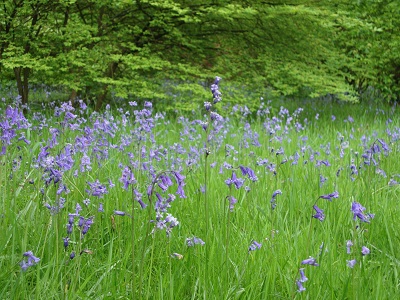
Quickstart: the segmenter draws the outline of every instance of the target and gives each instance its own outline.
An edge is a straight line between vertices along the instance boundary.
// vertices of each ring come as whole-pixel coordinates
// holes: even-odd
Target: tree
[[[29,82],[39,82],[54,86],[62,86],[69,89],[73,99],[78,92],[96,98],[96,109],[100,109],[110,90],[122,98],[133,97],[171,102],[171,95],[190,90],[198,96],[203,96],[205,92],[199,82],[205,82],[217,74],[236,85],[251,88],[269,88],[280,94],[288,95],[303,94],[311,97],[332,93],[343,99],[352,100],[368,86],[374,86],[392,97],[397,97],[400,65],[398,54],[393,51],[385,51],[399,45],[398,21],[399,9],[393,0],[336,1],[322,0],[317,2],[306,0],[278,1],[211,1],[195,0],[191,1],[153,0],[100,0],[96,1],[70,0],[47,1],[43,0],[14,1],[3,1],[0,24],[0,68],[2,79],[13,73],[23,102],[27,104]],[[180,108],[194,108],[193,101],[180,102]]]

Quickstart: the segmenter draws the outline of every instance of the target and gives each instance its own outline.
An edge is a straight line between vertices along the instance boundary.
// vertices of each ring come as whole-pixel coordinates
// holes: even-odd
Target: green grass
[[[193,140],[182,134],[184,127],[192,128],[188,123],[159,119],[153,131],[157,143],[149,141],[131,142],[123,151],[107,145],[108,159],[92,158],[92,170],[75,177],[73,172],[80,168],[81,153],[75,153],[73,167],[62,176],[71,193],[67,194],[65,207],[53,216],[44,205],[57,203],[60,196],[56,194],[58,185],[51,184],[41,192],[43,170],[34,166],[40,149],[50,137],[49,127],[60,128],[60,120],[48,113],[47,127],[29,132],[30,145],[14,140],[0,160],[0,294],[0,299],[318,299],[396,299],[399,292],[399,205],[400,185],[388,186],[390,177],[400,173],[399,140],[389,140],[386,130],[400,132],[397,112],[385,107],[379,114],[374,107],[334,104],[328,102],[315,108],[306,103],[306,109],[296,118],[305,128],[297,133],[292,122],[283,134],[286,117],[279,118],[280,128],[272,135],[264,129],[263,123],[278,115],[280,104],[270,110],[274,114],[253,119],[249,128],[259,134],[260,147],[243,148],[244,121],[233,117],[224,126],[226,133],[218,135],[219,146],[211,143],[205,171],[205,154],[200,152],[206,137],[200,125],[193,126]],[[162,160],[151,162],[156,173],[172,170],[172,160],[179,158],[183,161],[174,165],[183,167],[186,199],[176,198],[168,212],[180,221],[168,238],[164,230],[153,231],[155,214],[152,203],[144,196],[144,200],[149,206],[142,210],[136,201],[132,204],[132,193],[122,189],[120,164],[130,165],[129,152],[139,161],[149,160],[148,155],[141,157],[142,145],[149,149],[169,149]],[[244,181],[249,190],[230,188],[224,183],[231,175],[231,169],[220,174],[220,167],[225,161],[237,168],[240,164],[252,168],[258,176],[257,182]],[[74,211],[77,202],[82,206],[81,216],[94,216],[94,222],[83,240],[76,224],[67,251],[63,245],[68,215]],[[367,136],[369,148],[379,137],[387,142],[391,150],[388,155],[377,154],[379,165],[364,166],[361,155],[364,151],[361,140],[363,135]],[[132,111],[125,127],[121,122],[121,114],[114,112],[117,128],[115,137],[103,134],[109,142],[119,145],[121,136],[130,134],[135,128]],[[376,216],[370,223],[354,222],[350,209],[352,201],[358,201]],[[74,145],[79,131],[63,130],[55,147],[48,150],[53,156],[60,154],[68,143]],[[86,193],[87,183],[98,179],[110,191],[100,199]],[[135,169],[136,188],[145,195],[151,181],[147,172]],[[23,272],[20,266],[24,252],[30,249],[41,261]],[[200,151],[199,158],[194,165],[184,164],[191,146]],[[309,281],[304,283],[305,291],[299,294],[296,284],[302,266]],[[326,217],[323,223],[312,217],[314,203],[324,210]],[[96,117],[114,122],[109,113],[90,117],[81,127],[92,127]],[[204,239],[205,246],[187,247],[185,240],[194,236]],[[265,167],[255,164],[260,158],[276,164],[275,175]],[[297,165],[292,165],[291,157],[304,146],[306,150]],[[299,265],[309,255],[317,259],[318,267]],[[272,211],[270,202],[272,194],[277,188],[283,192],[276,197],[277,208]],[[336,191],[341,195],[331,202],[317,197]],[[179,142],[188,152],[179,155],[169,147]],[[226,200],[229,194],[239,200],[231,213]],[[331,166],[315,167],[315,159],[328,159]],[[248,248],[253,240],[263,244],[261,249],[249,252]],[[349,175],[352,161],[360,167],[358,175]],[[227,156],[225,149],[226,144],[232,145],[237,152]],[[134,217],[114,215],[114,210],[126,211]],[[346,253],[346,240],[353,240],[351,254]],[[372,250],[369,255],[361,256],[362,245]],[[348,267],[346,261],[355,258],[357,262],[353,269]],[[386,172],[387,178],[375,173],[377,166]],[[99,202],[104,203],[104,214],[97,211]],[[320,186],[320,174],[328,179],[324,185]],[[285,150],[283,155],[274,155],[281,146]],[[107,187],[109,178],[117,185],[113,188]],[[82,201],[90,197],[91,203],[86,208]],[[207,185],[207,195],[201,192],[201,185]],[[167,192],[175,195],[175,183]],[[292,115],[296,104],[288,103]],[[343,122],[350,115],[355,122]],[[76,257],[70,260],[71,251],[76,251]],[[311,161],[309,155],[321,152]],[[330,155],[324,153],[329,142]],[[229,115],[228,111],[221,110],[221,114]],[[337,120],[330,121],[333,113]],[[30,116],[33,125],[38,123]],[[394,121],[386,124],[389,117]],[[240,178],[240,170],[235,170]]]

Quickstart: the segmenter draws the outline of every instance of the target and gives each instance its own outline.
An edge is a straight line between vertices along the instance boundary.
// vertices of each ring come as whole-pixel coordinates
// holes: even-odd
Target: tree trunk
[[[16,80],[17,85],[18,93],[21,98],[22,105],[24,106],[24,113],[26,113],[26,106],[28,103],[28,99],[29,85],[28,87],[30,70],[29,68],[15,67],[14,72]],[[22,70],[22,75],[21,73]]]
[[[104,84],[103,87],[102,92],[97,98],[96,104],[95,107],[95,111],[99,111],[100,110],[105,99],[107,95],[109,86],[108,84]],[[105,77],[112,78],[114,77],[114,74],[118,66],[118,64],[117,62],[113,62],[109,67],[107,72],[105,75]]]
[[[102,93],[97,97],[97,99],[95,107],[95,111],[99,111],[100,110],[103,103],[107,95],[108,91],[108,84],[105,84],[103,87]]]
[[[75,107],[75,104],[77,96],[77,91],[74,89],[72,89],[69,99],[70,101],[72,106]]]

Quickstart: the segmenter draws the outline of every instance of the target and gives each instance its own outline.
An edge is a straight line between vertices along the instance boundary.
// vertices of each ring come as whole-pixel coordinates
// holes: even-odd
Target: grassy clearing
[[[399,226],[396,221],[399,211],[400,164],[398,159],[400,131],[396,110],[326,103],[316,107],[303,102],[304,111],[270,106],[249,122],[240,111],[220,110],[224,120],[215,122],[204,132],[201,121],[208,119],[201,114],[170,119],[151,111],[150,107],[127,106],[120,110],[106,111],[102,114],[90,114],[83,108],[72,110],[66,105],[56,109],[56,114],[50,112],[29,114],[29,126],[6,115],[6,108],[2,108],[2,146],[6,146],[6,153],[0,157],[0,267],[0,299],[7,299],[259,299],[340,299],[395,299],[399,291]],[[366,222],[354,218],[350,208],[355,200],[366,208],[361,214],[374,213],[375,217]],[[128,165],[135,179],[123,189],[122,173]],[[28,262],[29,255],[23,256],[28,250],[41,260],[22,270],[21,261]],[[155,206],[171,200],[169,193],[177,197],[157,218]],[[306,291],[298,292],[299,268],[303,268],[308,280],[302,284]],[[15,130],[16,137],[6,140],[6,119]],[[253,169],[258,180],[243,174],[239,165]],[[313,204],[324,210],[324,221],[311,217],[316,214]],[[330,201],[318,197],[338,191],[339,197]],[[312,256],[320,266],[305,265],[300,262]],[[276,206],[272,209],[272,194],[278,190],[282,192],[274,197]],[[179,185],[184,191],[185,199],[176,194]],[[171,179],[171,186],[163,187],[165,176]],[[184,182],[179,182],[173,170],[184,176]],[[243,185],[236,189],[235,183],[227,185],[228,178]],[[147,207],[142,210],[135,189]],[[363,245],[371,251],[368,255],[362,255]],[[349,239],[353,245],[348,254],[346,245]],[[187,245],[199,241],[193,237],[201,239],[205,244]],[[22,132],[30,143],[19,140]],[[347,263],[353,259],[357,261],[351,269]],[[89,184],[98,181],[99,185],[91,188]],[[230,206],[230,197],[238,201]],[[233,172],[244,181],[232,177]],[[205,143],[210,155],[205,155]],[[68,247],[63,245],[68,236]],[[104,211],[98,211],[101,202]]]

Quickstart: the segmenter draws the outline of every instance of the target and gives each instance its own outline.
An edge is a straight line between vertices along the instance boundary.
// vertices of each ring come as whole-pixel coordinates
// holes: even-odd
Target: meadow
[[[400,243],[399,239],[400,127],[397,107],[385,105],[345,104],[331,101],[287,103],[288,107],[264,100],[257,111],[250,111],[244,106],[228,106],[221,97],[217,79],[211,88],[210,97],[200,111],[172,117],[153,109],[151,102],[130,102],[106,108],[102,113],[93,112],[81,100],[75,108],[68,103],[50,103],[41,110],[31,111],[25,117],[13,99],[4,99],[0,104],[0,269],[0,299],[396,299],[399,292]]]

